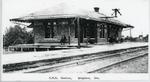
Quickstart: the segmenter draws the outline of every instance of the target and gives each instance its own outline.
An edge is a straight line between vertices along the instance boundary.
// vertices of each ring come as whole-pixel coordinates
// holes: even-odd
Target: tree
[[[5,35],[3,35],[3,46],[6,47],[13,45],[20,44],[29,44],[34,42],[33,32],[31,31],[32,32],[27,32],[25,28],[26,27],[22,28],[18,25],[13,26],[15,27],[9,27],[11,28],[7,29]]]

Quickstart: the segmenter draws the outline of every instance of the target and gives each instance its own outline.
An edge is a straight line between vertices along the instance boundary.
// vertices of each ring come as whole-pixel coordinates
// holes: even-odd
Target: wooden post
[[[20,49],[21,47],[21,52],[23,52],[23,48],[21,46]]]
[[[36,52],[36,48],[34,48],[34,52]]]
[[[80,48],[80,21],[78,20],[80,20],[78,16],[77,20],[77,24],[78,34],[78,48]]]
[[[122,33],[122,28],[119,28],[118,35],[119,41],[122,37],[121,31]]]
[[[131,27],[130,30],[130,39],[132,36],[131,31]]]
[[[96,27],[96,33],[97,31],[96,36],[96,43],[98,44],[99,32],[99,27],[97,22]]]
[[[100,34],[99,27],[97,27],[97,45],[99,43],[99,39],[100,35],[99,32]]]
[[[106,24],[105,23],[104,32],[105,35],[104,35],[107,41],[108,41],[108,33],[107,28],[108,30],[108,25]]]
[[[8,47],[8,52],[12,50],[10,49],[12,48]]]
[[[69,46],[70,44],[70,40],[71,36],[70,31],[70,25],[68,25],[69,27],[69,36],[68,38],[69,42]]]

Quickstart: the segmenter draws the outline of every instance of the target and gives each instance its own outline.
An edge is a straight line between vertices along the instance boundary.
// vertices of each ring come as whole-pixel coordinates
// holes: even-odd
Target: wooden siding
[[[60,20],[52,20],[42,21],[34,22],[34,33],[35,43],[59,43],[61,39],[61,37],[65,35],[67,39],[71,43],[78,43],[78,38],[77,21],[75,21],[74,20],[75,19],[64,19]],[[96,42],[94,43],[108,42],[108,38],[109,38],[113,37],[121,39],[121,35],[122,29],[124,27],[120,27],[115,25],[103,23],[92,21],[90,20],[80,19],[80,42],[82,43],[86,43],[88,38],[90,38]],[[46,37],[47,32],[51,33],[52,31],[46,29],[49,28],[53,28],[53,36],[52,38],[51,35],[48,37]],[[75,22],[73,24],[73,20]],[[70,37],[70,40],[69,39]]]

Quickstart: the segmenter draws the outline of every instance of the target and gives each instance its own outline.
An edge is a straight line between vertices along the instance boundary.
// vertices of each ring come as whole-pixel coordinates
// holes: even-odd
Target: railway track
[[[114,58],[115,60],[115,57],[119,57],[119,58],[124,55],[127,55],[127,53],[117,54],[113,54],[109,56],[104,56],[96,58],[91,58],[83,60],[70,63],[56,66],[48,67],[50,66],[41,69],[28,71],[27,73],[43,73],[59,71],[60,72],[64,72],[63,68],[64,69],[66,70],[65,72],[71,71],[69,72],[73,73],[72,72],[74,73],[74,71],[79,72],[83,73],[81,72],[83,71],[87,73],[93,73],[97,71],[98,70],[100,70],[100,68],[103,68],[103,70],[111,65],[114,65],[118,63],[119,62],[121,63],[122,62],[126,60],[126,61],[139,57],[144,54],[144,55],[148,53],[145,53],[145,51],[142,52],[138,51],[140,52],[136,53],[137,54],[131,57],[126,59],[122,58],[123,60],[116,61],[114,62],[109,62],[108,64],[108,61],[112,59],[109,58]],[[99,67],[95,67],[94,69],[90,69],[90,68],[91,66],[96,65],[97,65],[97,62],[102,62],[99,64],[107,63],[105,64],[107,65],[103,64],[105,65]],[[81,69],[85,68],[85,70],[84,70],[80,71],[80,67]],[[129,54],[128,52],[128,56],[130,56],[131,56],[131,54],[129,55]],[[76,68],[77,66],[77,69],[74,69],[72,68]],[[89,69],[91,70],[86,70],[87,68],[88,69]],[[85,67],[82,66],[86,65],[85,66]],[[93,63],[93,65],[92,64],[90,63]],[[137,55],[139,56],[136,56]],[[87,65],[89,66],[86,66]]]
[[[2,71],[7,72],[13,72],[18,71],[27,73],[42,72],[42,73],[45,72],[51,72],[59,70],[63,68],[70,67],[78,66],[90,63],[97,61],[106,59],[107,57],[107,59],[113,57],[120,57],[122,55],[132,54],[133,53],[148,54],[147,52],[148,48],[147,46],[141,46],[143,47],[139,47],[124,49],[111,51],[107,52],[95,53],[91,55],[92,54],[87,54],[80,56],[69,57],[57,59],[44,60],[40,61],[23,63],[10,65],[4,65],[4,70]],[[130,60],[141,56],[142,55],[138,55],[137,57],[134,56],[134,57],[124,60],[120,61],[120,63],[124,61],[124,62]],[[97,71],[98,70],[100,70],[106,68],[106,66],[100,69],[95,69],[91,71],[88,71],[88,73],[93,73]],[[116,64],[118,63],[117,61]],[[107,67],[109,67],[108,65]]]
[[[114,63],[110,64],[98,69],[91,71],[87,72],[90,73],[96,73],[97,72],[102,73],[106,71],[111,67],[115,66],[122,63],[133,60],[138,58],[143,57],[148,55],[148,53],[144,53],[146,54],[142,54],[138,56],[136,56],[122,60]]]

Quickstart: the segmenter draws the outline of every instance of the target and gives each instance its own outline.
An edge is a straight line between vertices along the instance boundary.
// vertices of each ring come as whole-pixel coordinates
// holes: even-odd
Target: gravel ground
[[[112,67],[107,70],[106,69],[104,73],[148,73],[148,57],[146,54],[146,56],[138,58],[134,60],[128,61],[121,64],[115,65],[117,66]]]

